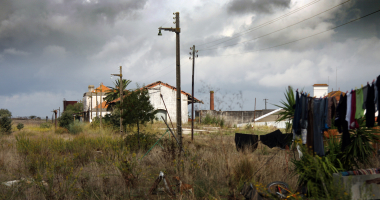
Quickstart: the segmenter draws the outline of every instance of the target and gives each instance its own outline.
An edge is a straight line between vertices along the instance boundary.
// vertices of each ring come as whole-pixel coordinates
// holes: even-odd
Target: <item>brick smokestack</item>
[[[214,91],[210,91],[210,110],[214,110]]]

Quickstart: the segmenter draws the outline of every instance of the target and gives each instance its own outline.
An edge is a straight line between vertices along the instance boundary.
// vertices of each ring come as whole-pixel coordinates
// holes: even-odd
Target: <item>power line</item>
[[[252,51],[241,53],[234,54],[220,55],[221,56],[228,56],[239,55],[249,53],[266,50],[282,46],[293,43],[309,38],[315,36],[329,31],[340,27],[356,21],[363,18],[367,17],[374,14],[378,12],[380,12],[380,10],[376,10],[378,11],[375,11],[366,15],[360,17],[352,20],[340,25],[334,27],[318,33],[302,38],[292,41],[285,43],[270,47],[265,48]],[[217,57],[219,56],[214,56]]]
[[[328,9],[324,11],[310,17],[302,20],[300,21],[285,27],[269,33],[263,35],[246,41],[240,42],[234,44],[228,45],[226,45],[222,47],[218,47],[206,49],[202,49],[198,51],[212,50],[216,49],[221,48],[232,46],[239,44],[247,43],[248,42],[262,38],[272,34],[283,30],[293,26],[301,23],[317,16],[324,13],[329,11],[340,6],[341,6],[350,1],[351,0],[348,0],[346,1]],[[211,47],[220,44],[225,42],[222,42],[211,46]]]
[[[265,26],[273,23],[280,20],[297,12],[314,4],[320,1],[321,0],[315,0],[311,2],[294,10],[279,17],[266,22],[257,26],[246,30],[241,32],[242,33],[238,33],[234,36],[228,40],[224,41],[225,42],[241,36],[242,35],[247,34],[245,33],[250,32],[261,28]],[[202,46],[211,43],[226,39],[227,37],[223,37],[225,38],[218,39],[213,41],[198,45],[196,46]]]

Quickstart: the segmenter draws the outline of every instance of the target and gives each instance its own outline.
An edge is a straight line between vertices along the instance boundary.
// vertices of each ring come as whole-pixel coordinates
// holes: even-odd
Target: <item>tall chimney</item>
[[[214,110],[214,91],[210,91],[210,110]]]

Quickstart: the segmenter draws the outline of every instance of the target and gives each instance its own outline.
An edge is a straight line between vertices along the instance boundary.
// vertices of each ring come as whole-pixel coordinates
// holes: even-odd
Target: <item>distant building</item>
[[[168,118],[168,113],[173,123],[176,121],[176,88],[166,83],[160,82],[162,81],[158,81],[145,86],[148,90],[150,101],[155,110],[159,110],[156,116],[160,121],[162,116],[166,121]],[[109,113],[107,110],[106,102],[103,101],[100,106],[100,97],[105,98],[105,93],[111,89],[103,85],[94,90],[92,84],[89,87],[89,92],[85,92],[83,99],[85,112],[91,112],[91,99],[92,101],[92,118],[96,117],[96,107],[98,110],[102,109],[102,116],[103,116]],[[192,103],[191,101],[192,97],[190,94],[183,91],[181,91],[181,111],[182,123],[188,123],[188,105]],[[204,103],[200,100],[194,98],[194,103]],[[119,97],[115,102],[120,101]],[[98,100],[98,104],[96,104],[96,99]],[[95,96],[97,91],[97,97]],[[166,104],[167,112],[165,106]]]
[[[328,93],[328,85],[326,84],[315,84],[313,85],[314,91],[313,96],[316,97],[323,97],[327,95]]]
[[[102,84],[94,90],[94,85],[89,85],[88,88],[88,92],[84,93],[83,98],[83,102],[84,120],[86,121],[90,121],[97,116],[101,116],[99,115],[101,114],[103,118],[106,114],[110,114],[111,112],[106,110],[108,109],[106,108],[104,98],[106,97],[106,93],[110,91],[110,89]]]
[[[68,101],[65,99],[63,99],[63,111],[65,111],[68,105],[73,105],[77,103],[77,101]]]

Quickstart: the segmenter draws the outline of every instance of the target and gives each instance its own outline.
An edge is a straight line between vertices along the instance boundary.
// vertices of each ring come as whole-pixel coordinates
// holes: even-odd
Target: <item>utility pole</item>
[[[268,99],[264,99],[265,103],[265,111],[267,108],[267,100],[270,100]]]
[[[120,77],[119,86],[120,102],[120,134],[123,135],[123,131],[122,118],[122,110],[121,106],[123,101],[123,86],[122,71],[122,66],[120,66],[120,74],[110,74],[114,76],[118,76]]]
[[[102,92],[103,94],[102,87],[103,84],[101,82],[100,87],[100,91],[101,89],[100,94],[100,129],[102,129],[102,108],[103,110],[102,105],[102,100],[103,96]]]
[[[194,75],[195,59],[195,53],[199,52],[195,50],[195,45],[192,46],[194,47],[190,47],[190,50],[193,50],[192,54],[190,51],[190,55],[192,55],[192,62],[193,60],[192,67],[192,101],[191,118],[191,139],[193,142],[193,135],[194,119]],[[191,59],[191,56],[188,58]],[[197,55],[196,55],[197,57],[199,56]]]
[[[256,111],[256,97],[255,99],[254,112],[254,122],[255,124]]]
[[[180,69],[180,34],[181,30],[180,29],[179,12],[177,12],[172,14],[176,16],[173,18],[177,21],[173,22],[177,26],[174,28],[165,28],[159,27],[159,31],[158,36],[162,36],[161,30],[171,31],[176,33],[176,81],[177,99],[176,104],[177,102],[177,109],[176,113],[177,117],[177,133],[179,137],[180,149],[182,149],[182,128],[181,123],[182,125],[181,118],[181,90]]]

